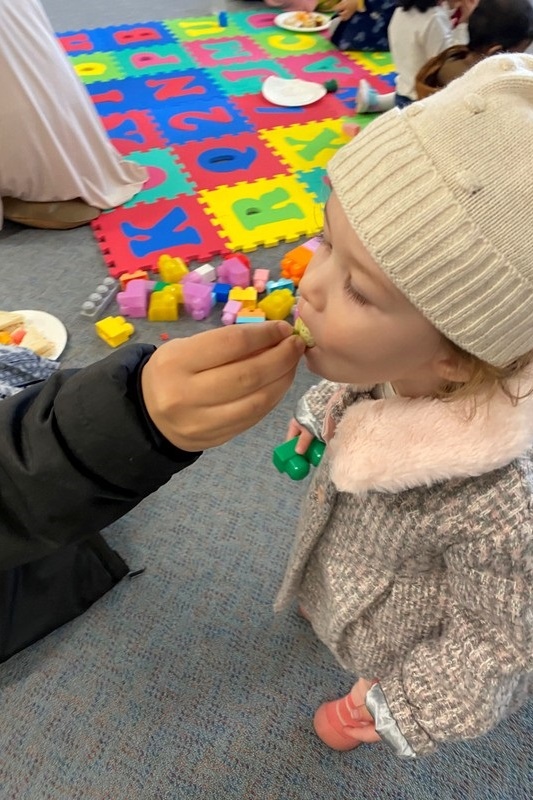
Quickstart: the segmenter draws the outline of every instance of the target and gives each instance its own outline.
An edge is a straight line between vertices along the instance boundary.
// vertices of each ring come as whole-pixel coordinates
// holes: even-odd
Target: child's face
[[[306,351],[306,360],[311,371],[332,381],[365,385],[391,381],[400,394],[411,396],[433,393],[443,381],[441,368],[449,349],[444,338],[406,298],[379,267],[352,228],[336,196],[333,192],[326,206],[324,240],[314,255],[300,283],[300,300],[298,306],[301,317],[313,336],[316,346]]]

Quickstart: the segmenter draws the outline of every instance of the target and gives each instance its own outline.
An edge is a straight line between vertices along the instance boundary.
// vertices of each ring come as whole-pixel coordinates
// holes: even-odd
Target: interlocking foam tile
[[[325,167],[329,160],[340,147],[349,141],[349,137],[342,132],[342,120],[324,120],[318,123],[312,122],[306,124],[268,130],[260,130],[258,133],[261,139],[269,144],[280,157],[283,162],[289,166],[292,171],[307,171],[315,167]]]
[[[99,52],[96,52],[85,55],[74,56],[70,59],[77,74],[82,81],[87,84],[97,81],[118,79],[125,77],[124,71],[118,62],[113,53]]]
[[[150,204],[138,203],[135,207],[117,209],[102,214],[92,223],[97,239],[101,242],[105,260],[111,274],[115,277],[141,269],[154,269],[159,256],[165,253],[182,258],[186,261],[206,259],[218,254],[227,253],[228,249],[212,222],[203,214],[196,198],[182,195],[175,201],[164,200]]]
[[[102,121],[108,133],[112,143],[121,154],[128,155],[137,150],[143,151],[166,146],[166,142],[151,116],[148,112],[131,110],[123,113],[115,113],[102,117]]]
[[[197,64],[183,48],[177,48],[175,43],[160,46],[142,47],[135,49],[126,49],[116,53],[116,60],[121,66],[125,75],[136,77],[148,74],[156,74],[174,72],[178,70],[193,68]]]
[[[231,39],[224,39],[203,41],[185,42],[182,47],[191,55],[195,62],[203,67],[214,67],[242,63],[246,64],[258,62],[268,57],[267,52],[255,43],[249,36],[236,36]]]
[[[87,88],[116,149],[147,167],[150,176],[142,191],[121,208],[103,213],[92,226],[108,269],[115,275],[153,266],[160,254],[167,252],[182,258],[205,261],[218,254],[266,246],[315,234],[321,227],[321,205],[328,193],[324,170],[329,157],[349,138],[342,132],[342,119],[353,118],[358,81],[364,78],[379,91],[389,91],[394,75],[389,54],[341,53],[331,45],[326,34],[296,34],[274,26],[275,11],[230,12],[228,27],[219,26],[217,15],[67,32],[58,37]],[[261,94],[262,81],[271,74],[284,78],[301,78],[321,83],[335,77],[339,86],[337,91],[306,107],[283,107],[270,104]],[[363,127],[372,120],[372,114],[356,118]]]
[[[233,186],[224,186],[212,191],[200,191],[200,198],[208,214],[216,221],[228,243],[230,249],[248,251],[254,250],[259,246],[271,246],[281,241],[295,241],[302,236],[315,234],[322,226],[323,217],[321,207],[316,201],[298,182],[293,176],[281,175],[271,179],[260,179],[252,183],[244,183]]]
[[[182,194],[193,195],[196,191],[195,185],[187,174],[183,166],[179,163],[176,155],[168,149],[152,149],[147,151],[134,151],[129,154],[129,158],[142,165],[147,169],[149,176],[141,191],[136,197],[125,203],[123,207],[131,207],[140,203],[150,203],[162,199],[172,199]]]
[[[228,15],[228,25],[224,27],[220,26],[216,16],[213,15],[208,17],[194,18],[188,18],[164,21],[165,26],[175,38],[179,42],[186,40],[212,39],[220,37],[223,38],[230,38],[245,33],[235,22],[234,19],[237,15]]]
[[[174,148],[175,153],[196,185],[209,189],[214,189],[224,181],[235,183],[243,181],[253,181],[261,177],[267,178],[277,173],[287,172],[280,160],[254,132],[237,134],[188,143]]]

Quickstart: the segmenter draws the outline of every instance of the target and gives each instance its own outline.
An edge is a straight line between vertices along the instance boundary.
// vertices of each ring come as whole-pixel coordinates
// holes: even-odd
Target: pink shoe
[[[349,729],[368,727],[371,723],[353,718],[352,712],[357,708],[350,694],[340,699],[322,704],[315,713],[313,722],[316,734],[327,745],[333,749],[341,751],[346,751],[356,748],[361,742],[349,735]]]

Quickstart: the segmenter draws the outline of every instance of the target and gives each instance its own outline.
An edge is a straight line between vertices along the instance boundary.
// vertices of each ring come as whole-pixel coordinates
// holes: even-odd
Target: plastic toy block
[[[257,305],[257,290],[252,287],[243,288],[239,287],[233,287],[229,294],[229,299],[240,301],[242,304],[243,308],[251,309],[255,309]]]
[[[183,304],[184,300],[183,292],[184,288],[182,283],[171,283],[166,285],[162,291],[166,293],[175,298],[176,302],[179,304]]]
[[[151,321],[176,321],[178,318],[178,306],[177,301],[173,294],[165,290],[157,292],[151,294],[148,310],[148,319]]]
[[[225,28],[228,26],[228,16],[227,12],[223,10],[223,11],[218,12],[217,19],[218,19],[218,23],[220,27]]]
[[[155,292],[159,292],[163,290],[167,287],[171,285],[171,283],[169,282],[164,281],[160,280],[161,281],[154,281],[152,291]]]
[[[316,438],[314,438],[305,453],[302,455],[296,453],[296,448],[299,438],[298,436],[276,447],[273,452],[273,464],[280,473],[285,473],[293,480],[302,480],[309,474],[310,466],[318,466],[322,458],[326,447],[325,443]]]
[[[180,258],[172,257],[168,254],[164,254],[159,257],[157,261],[157,269],[162,280],[168,283],[178,283],[189,271],[184,261]]]
[[[242,263],[247,269],[251,269],[250,261],[247,256],[243,253],[234,253],[233,255],[224,259],[227,261],[231,260],[236,259]]]
[[[216,279],[216,272],[214,267],[211,264],[207,263],[195,268],[192,272],[195,274],[199,275],[203,283],[214,283]]]
[[[217,278],[222,282],[228,283],[235,287],[245,288],[250,286],[250,271],[238,256],[234,256],[223,260],[221,264],[216,268]]]
[[[236,300],[228,300],[223,308],[221,320],[223,325],[233,324],[236,322],[237,314],[241,311],[243,307],[241,302]]]
[[[213,291],[214,297],[216,302],[226,303],[229,297],[229,293],[232,287],[230,283],[220,283],[216,282],[213,287]]]
[[[289,315],[295,302],[295,297],[290,289],[279,289],[269,294],[257,304],[257,308],[263,311],[267,319],[272,320],[279,320],[286,319]]]
[[[186,311],[192,316],[192,318],[199,321],[208,317],[214,305],[214,300],[211,286],[202,282],[198,283],[188,282],[183,287],[184,306]]]
[[[117,294],[117,301],[121,312],[123,316],[135,318],[144,318],[147,316],[148,300],[152,282],[142,279],[138,279],[127,282],[125,290]]]
[[[275,281],[271,280],[267,282],[266,287],[267,294],[273,293],[275,291],[283,289],[289,289],[294,295],[295,287],[294,282],[290,279],[285,278],[281,278]]]
[[[180,282],[183,285],[194,283],[198,284],[203,282],[201,276],[194,271],[192,271],[183,276]]]
[[[257,309],[249,310],[251,309],[244,309],[237,313],[236,320],[235,319],[236,324],[243,324],[265,322],[265,314],[263,310]]]
[[[253,277],[253,285],[259,293],[264,292],[266,288],[266,284],[270,277],[270,270],[266,269],[259,268],[254,270]]]
[[[128,322],[121,316],[113,317],[109,316],[95,323],[95,330],[98,336],[111,347],[115,348],[127,341],[134,332],[134,326]]]
[[[119,279],[120,285],[122,290],[125,290],[128,283],[133,280],[148,280],[148,273],[144,270],[138,270],[132,273],[128,273],[121,275]]]
[[[90,294],[87,300],[82,304],[81,311],[81,315],[91,318],[95,317],[103,311],[111,302],[117,293],[119,286],[118,281],[111,277],[106,277],[96,288],[94,292]]]
[[[307,243],[286,253],[281,262],[281,273],[282,277],[294,280],[295,287],[297,286],[303,275],[307,266],[312,258],[314,251],[312,244],[310,248]],[[310,240],[311,243],[315,242],[320,243],[316,236],[314,239]]]

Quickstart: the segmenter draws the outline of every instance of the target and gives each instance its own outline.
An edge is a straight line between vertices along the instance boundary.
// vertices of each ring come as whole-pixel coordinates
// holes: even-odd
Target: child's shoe
[[[327,745],[333,749],[341,751],[346,751],[356,748],[362,742],[349,736],[349,729],[368,727],[373,724],[358,718],[357,708],[350,693],[343,698],[322,704],[315,713],[313,722],[316,734]]]
[[[357,95],[356,114],[375,113],[379,111],[379,96],[377,91],[371,87],[369,83],[366,80],[360,79]]]

